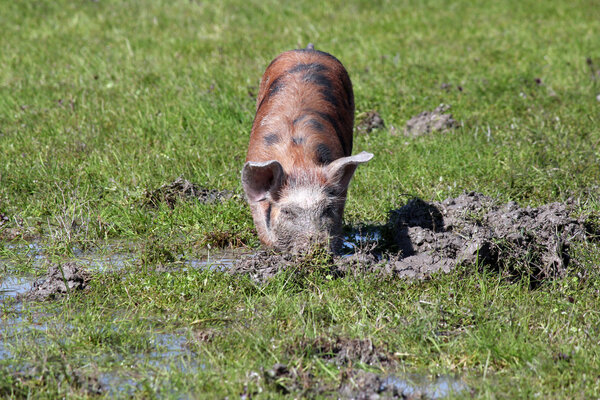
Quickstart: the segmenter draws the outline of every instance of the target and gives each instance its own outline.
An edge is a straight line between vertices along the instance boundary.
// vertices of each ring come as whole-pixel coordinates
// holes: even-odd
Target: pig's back
[[[258,94],[256,114],[252,129],[246,161],[261,161],[278,160],[286,172],[296,168],[307,168],[318,165],[326,165],[335,159],[350,155],[352,150],[352,136],[354,117],[354,101],[352,87],[347,71],[335,57],[323,52],[306,49],[285,52],[273,60],[263,75]]]

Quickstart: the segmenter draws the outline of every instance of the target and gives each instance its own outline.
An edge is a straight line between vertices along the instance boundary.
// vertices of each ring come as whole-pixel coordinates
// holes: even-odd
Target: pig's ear
[[[244,166],[242,172],[242,182],[243,188],[249,201],[256,202],[264,200],[268,198],[273,198],[279,190],[282,184],[284,173],[281,164],[275,160],[264,162],[256,162],[248,161]]]
[[[374,155],[364,151],[356,155],[337,159],[327,166],[326,173],[330,184],[336,185],[343,190],[347,188],[351,180],[358,165],[369,161]]]

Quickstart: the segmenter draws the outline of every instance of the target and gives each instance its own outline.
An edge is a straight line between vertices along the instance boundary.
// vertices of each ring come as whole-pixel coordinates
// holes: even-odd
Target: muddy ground
[[[293,270],[302,282],[302,275],[318,269],[333,277],[364,274],[404,278],[423,279],[439,272],[449,272],[461,265],[485,265],[522,276],[526,274],[535,281],[564,275],[573,262],[570,257],[570,250],[575,243],[600,239],[600,219],[596,216],[575,217],[575,206],[572,202],[547,204],[539,207],[521,207],[513,202],[505,203],[478,193],[470,192],[439,202],[427,202],[420,199],[412,199],[399,209],[390,211],[387,224],[381,227],[378,242],[360,247],[351,254],[334,256],[320,249],[308,254],[292,255],[263,251],[235,260],[224,268],[230,273],[247,275],[260,283],[285,270]],[[250,379],[261,386],[266,385],[281,393],[291,393],[307,397],[325,396],[349,399],[427,399],[444,397],[453,392],[471,393],[469,388],[460,378],[412,375],[400,373],[398,356],[366,339],[334,338],[320,337],[296,341],[287,348],[284,362],[250,373]],[[37,301],[51,299],[86,289],[91,277],[85,268],[72,261],[60,265],[48,264],[48,274],[33,284],[31,291],[19,296],[23,299]],[[319,359],[321,363],[334,364],[341,371],[337,383],[327,383],[312,375],[309,368],[291,361],[307,357]],[[76,385],[88,394],[105,393],[107,389],[95,377],[77,376]],[[198,334],[197,340],[210,342],[216,333],[209,330]],[[239,397],[248,399],[254,396],[248,383]],[[195,193],[184,182],[179,183],[184,192]],[[14,379],[28,378],[17,374]]]
[[[390,212],[387,225],[382,228],[386,238],[379,246],[389,249],[384,253],[370,249],[357,250],[354,254],[331,257],[329,261],[332,275],[362,272],[422,279],[438,272],[449,272],[459,265],[486,265],[500,269],[505,267],[518,274],[528,274],[534,281],[564,275],[571,261],[569,251],[573,243],[597,239],[597,232],[586,220],[573,218],[574,206],[569,203],[552,203],[535,208],[521,207],[515,202],[503,204],[487,196],[472,192],[438,202],[426,202],[420,199],[412,199],[405,206]],[[311,255],[301,255],[295,256],[264,251],[233,263],[231,272],[246,274],[258,281],[262,281],[287,268],[311,267]]]
[[[571,264],[570,249],[574,243],[598,239],[600,235],[600,221],[597,216],[593,219],[573,217],[574,205],[570,203],[552,203],[535,208],[521,207],[514,202],[502,204],[496,200],[478,193],[471,192],[439,202],[427,202],[420,199],[412,199],[406,205],[390,212],[387,224],[381,227],[382,237],[375,243],[355,248],[352,254],[332,255],[320,249],[301,255],[285,254],[261,250],[228,263],[224,268],[232,274],[244,274],[259,282],[265,281],[281,271],[289,269],[303,274],[318,269],[333,277],[366,273],[404,278],[425,279],[438,272],[449,272],[460,265],[485,265],[521,276],[528,275],[534,282],[564,275]],[[73,262],[68,262],[61,265],[50,265],[46,277],[37,281],[22,298],[30,300],[45,300],[86,288],[91,277],[84,268]]]

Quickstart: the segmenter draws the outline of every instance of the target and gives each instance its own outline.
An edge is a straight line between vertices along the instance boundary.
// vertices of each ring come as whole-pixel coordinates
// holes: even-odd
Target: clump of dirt
[[[67,262],[61,266],[59,265],[51,265],[48,272],[47,276],[42,280],[35,282],[32,287],[23,297],[28,300],[41,301],[54,298],[60,295],[72,293],[74,291],[82,290],[86,289],[90,280],[90,274],[84,269],[74,262]]]
[[[402,393],[397,393],[392,390],[388,391],[384,384],[384,378],[376,373],[357,370],[359,371],[349,371],[344,376],[338,392],[341,398],[360,400],[366,400],[386,398],[396,398],[403,399],[405,398]]]
[[[293,345],[292,351],[300,349],[309,354],[313,354],[323,359],[334,363],[338,366],[352,365],[354,363],[361,363],[373,366],[383,367],[387,367],[395,365],[397,361],[393,354],[375,347],[370,339],[351,339],[340,337],[332,339],[324,337],[320,337],[315,339],[308,339],[302,340]]]
[[[521,207],[514,201],[504,204],[481,194],[471,192],[439,202],[426,202],[420,199],[413,199],[399,209],[391,211],[385,228],[389,233],[391,243],[383,243],[381,247],[394,248],[394,252],[381,256],[372,249],[359,250],[350,256],[332,256],[326,258],[312,254],[297,255],[262,252],[235,262],[229,272],[247,274],[256,281],[263,281],[286,269],[292,267],[300,271],[319,265],[327,265],[325,273],[332,277],[367,273],[389,276],[424,279],[438,272],[449,272],[458,265],[484,264],[520,275],[532,277],[533,282],[564,275],[570,262],[569,250],[572,243],[598,239],[596,233],[597,227],[594,219],[576,219],[572,217],[573,207],[570,203],[552,203],[535,208]]]
[[[368,134],[375,130],[380,129],[385,127],[384,121],[380,115],[377,111],[372,110],[367,112],[363,113],[357,117],[358,121],[356,128],[357,132],[361,134]]]
[[[458,122],[453,119],[452,114],[446,112],[450,109],[450,105],[440,104],[437,108],[432,111],[424,111],[410,119],[407,123],[404,129],[404,135],[415,137],[437,131],[445,132],[458,126]]]
[[[209,328],[210,329],[206,329],[195,331],[194,333],[194,337],[197,342],[212,342],[215,337],[216,335],[217,337],[217,331]]]
[[[153,207],[157,207],[161,203],[165,203],[169,208],[173,209],[177,201],[195,199],[203,203],[207,203],[220,202],[229,199],[233,196],[233,192],[225,190],[223,191],[212,189],[203,188],[180,177],[171,183],[164,185],[157,189],[150,191],[146,191],[145,196],[144,204]]]
[[[501,204],[489,197],[472,192],[440,202],[428,203],[418,199],[411,200],[403,207],[390,213],[389,226],[393,232],[395,244],[400,248],[401,258],[391,263],[394,271],[401,275],[426,276],[438,271],[447,272],[460,263],[465,264],[484,263],[496,267],[521,268],[537,280],[563,275],[570,260],[568,250],[572,242],[585,240],[587,236],[583,223],[570,217],[572,211],[569,204],[553,203],[536,208],[518,206],[515,202]]]

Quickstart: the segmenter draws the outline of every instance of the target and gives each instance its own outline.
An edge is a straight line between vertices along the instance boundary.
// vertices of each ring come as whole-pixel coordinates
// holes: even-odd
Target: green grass
[[[54,263],[116,241],[132,247],[140,261],[115,274],[97,274],[89,293],[50,303],[24,305],[24,316],[48,321],[48,328],[11,338],[16,359],[0,359],[0,396],[45,398],[91,396],[78,379],[110,373],[142,383],[135,397],[178,397],[182,392],[234,398],[248,389],[266,398],[282,396],[260,373],[279,361],[294,366],[335,387],[343,373],[292,346],[300,337],[364,337],[400,356],[399,370],[427,374],[458,374],[483,398],[599,398],[599,249],[591,244],[575,251],[584,268],[532,290],[526,279],[514,281],[484,269],[462,270],[419,283],[369,277],[328,279],[317,272],[295,278],[284,274],[261,286],[214,271],[154,272],[155,266],[181,253],[201,252],[219,245],[258,246],[239,181],[252,121],[258,83],[267,64],[280,52],[312,43],[342,60],[352,77],[358,113],[377,109],[387,127],[355,139],[354,152],[371,151],[376,157],[356,172],[344,218],[348,226],[385,223],[388,211],[402,206],[411,195],[435,201],[469,190],[532,206],[573,197],[582,214],[600,210],[600,101],[600,49],[597,44],[600,10],[593,1],[564,2],[506,1],[495,2],[387,1],[311,2],[81,1],[0,2],[0,212],[9,219],[0,226],[0,236],[38,240]],[[144,207],[145,193],[181,177],[205,187],[235,191],[236,197],[218,205],[183,200],[174,207]],[[462,127],[445,134],[409,139],[400,133],[408,118],[446,102]],[[155,334],[175,332],[189,340],[191,350],[172,357],[193,365],[185,372],[140,362],[139,354],[156,352]],[[11,248],[5,240],[0,248],[0,274],[41,274],[45,267]],[[3,322],[15,313],[10,303],[0,308]],[[211,341],[197,341],[198,332],[211,332]],[[15,369],[32,372],[17,377]]]

